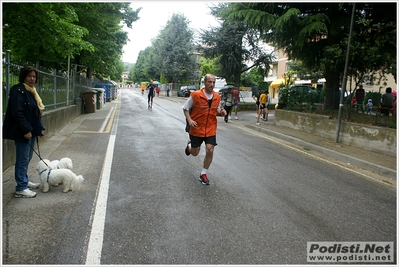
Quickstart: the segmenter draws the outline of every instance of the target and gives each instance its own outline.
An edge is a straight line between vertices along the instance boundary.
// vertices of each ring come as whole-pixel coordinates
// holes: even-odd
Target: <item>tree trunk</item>
[[[237,86],[239,89],[240,84],[241,74],[241,72],[236,72],[235,76],[234,77],[234,86]]]
[[[341,82],[339,73],[335,71],[326,71],[324,74],[325,80],[326,78],[326,83],[325,88],[326,86],[325,93],[326,91],[325,100],[325,109],[332,109],[330,110],[338,109],[339,105],[340,98],[340,94],[339,89]]]

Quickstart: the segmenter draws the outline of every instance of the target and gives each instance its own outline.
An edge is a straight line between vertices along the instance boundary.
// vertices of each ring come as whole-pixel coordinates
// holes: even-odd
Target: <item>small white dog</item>
[[[64,183],[64,188],[63,192],[66,193],[73,190],[73,187],[78,185],[82,183],[84,179],[82,175],[77,175],[73,173],[70,169],[52,169],[52,163],[48,159],[40,160],[36,168],[37,172],[38,170],[39,177],[44,186],[42,191],[45,193],[49,191],[49,185]]]
[[[69,158],[65,157],[59,160],[55,160],[51,161],[51,163],[50,167],[53,169],[68,169],[72,170],[73,168],[72,160]],[[60,184],[57,183],[52,186],[56,187]],[[62,185],[62,182],[61,183]]]
[[[73,168],[72,160],[69,158],[66,157],[59,160],[55,160],[51,161],[52,169],[68,169],[72,170]]]

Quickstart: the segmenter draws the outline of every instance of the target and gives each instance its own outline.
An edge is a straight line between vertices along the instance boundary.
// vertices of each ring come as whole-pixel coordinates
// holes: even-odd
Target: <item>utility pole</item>
[[[71,75],[70,66],[70,55],[68,55],[68,67],[66,68],[68,68],[67,72],[68,70],[67,79],[67,85],[66,100],[66,106],[70,105],[69,104],[69,98],[70,82],[70,73]]]
[[[343,106],[344,92],[346,92],[347,76],[348,63],[349,59],[351,41],[352,37],[352,33],[354,17],[355,13],[355,3],[353,3],[352,13],[350,27],[348,41],[347,51],[345,65],[343,77],[342,87],[341,92],[339,108],[338,115],[337,125],[336,130],[336,134],[335,143],[339,143],[339,137],[341,125],[342,110]]]

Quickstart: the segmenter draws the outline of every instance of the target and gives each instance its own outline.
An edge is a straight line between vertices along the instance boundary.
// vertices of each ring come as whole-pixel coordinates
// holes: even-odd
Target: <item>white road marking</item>
[[[116,138],[116,134],[118,123],[119,112],[120,108],[117,108],[117,113],[115,117],[115,122],[112,127],[107,149],[103,167],[101,175],[100,185],[97,194],[97,198],[95,202],[94,213],[92,211],[92,227],[89,240],[86,259],[86,265],[100,265],[101,261],[101,257],[103,242],[106,213],[110,177],[112,165],[115,142]]]

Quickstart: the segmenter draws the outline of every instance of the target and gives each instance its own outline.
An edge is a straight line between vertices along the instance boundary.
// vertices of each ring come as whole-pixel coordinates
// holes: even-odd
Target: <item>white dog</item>
[[[72,160],[69,158],[65,157],[59,160],[55,160],[51,161],[51,163],[50,167],[53,169],[68,169],[72,170],[73,168]],[[60,184],[57,183],[52,186],[56,187]],[[61,183],[62,185],[62,182]]]
[[[73,187],[78,185],[82,183],[84,179],[82,175],[78,175],[74,174],[71,170],[67,169],[52,169],[52,165],[50,161],[46,159],[39,161],[38,166],[37,164],[36,170],[38,171],[39,177],[44,186],[42,191],[45,193],[49,191],[49,185],[64,183],[64,188],[63,192],[66,193],[73,190]]]
[[[68,169],[72,170],[73,168],[72,160],[69,158],[66,157],[59,160],[55,160],[51,161],[52,169]]]

